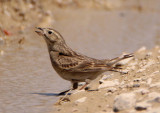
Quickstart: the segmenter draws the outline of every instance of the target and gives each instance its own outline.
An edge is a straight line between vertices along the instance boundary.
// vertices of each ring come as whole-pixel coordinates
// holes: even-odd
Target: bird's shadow
[[[59,97],[57,96],[62,96],[62,94],[56,93],[32,93],[30,94],[35,94],[45,96],[54,96]],[[68,95],[71,95],[71,93],[68,93]],[[64,93],[63,95],[65,95]]]

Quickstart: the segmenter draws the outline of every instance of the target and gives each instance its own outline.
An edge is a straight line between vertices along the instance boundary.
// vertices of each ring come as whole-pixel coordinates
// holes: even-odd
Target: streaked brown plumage
[[[56,31],[56,30],[49,28],[40,28],[40,26],[36,32],[44,38],[47,44],[50,57],[52,65],[55,70],[63,79],[71,81],[71,82],[73,85],[73,89],[76,89],[78,86],[78,82],[86,82],[86,85],[81,88],[81,89],[85,87],[90,81],[96,79],[98,75],[99,75],[106,71],[111,71],[114,69],[113,65],[119,61],[133,56],[132,54],[128,55],[126,55],[120,58],[118,57],[114,59],[108,60],[100,60],[93,58],[91,58],[81,54],[74,51],[66,45],[65,41],[61,35],[61,34]],[[60,94],[67,92],[65,91]]]

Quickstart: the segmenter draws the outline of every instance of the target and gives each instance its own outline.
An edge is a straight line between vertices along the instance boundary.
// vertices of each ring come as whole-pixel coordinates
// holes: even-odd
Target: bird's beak
[[[39,30],[34,31],[38,34],[38,35],[43,36],[44,34],[43,28],[37,27],[35,28]]]

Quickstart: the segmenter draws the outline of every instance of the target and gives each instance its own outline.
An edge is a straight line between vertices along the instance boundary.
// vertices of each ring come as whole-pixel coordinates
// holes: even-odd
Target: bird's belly
[[[95,73],[91,72],[65,72],[62,74],[61,72],[61,75],[59,74],[62,78],[66,80],[73,81],[73,80],[79,82],[85,82],[86,78],[87,79],[93,80],[97,78],[97,76],[101,74],[100,72],[93,72]]]

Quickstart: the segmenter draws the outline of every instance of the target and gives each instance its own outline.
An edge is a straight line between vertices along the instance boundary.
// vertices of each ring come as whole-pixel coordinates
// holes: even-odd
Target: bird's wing
[[[95,60],[94,58],[94,60],[89,58],[73,56],[58,56],[60,57],[56,60],[57,66],[63,70],[69,71],[72,72],[92,72],[105,71],[110,69],[107,65],[99,60]]]

